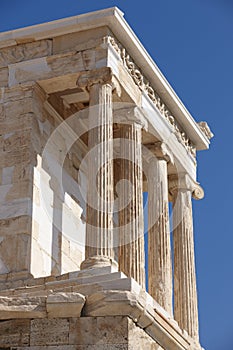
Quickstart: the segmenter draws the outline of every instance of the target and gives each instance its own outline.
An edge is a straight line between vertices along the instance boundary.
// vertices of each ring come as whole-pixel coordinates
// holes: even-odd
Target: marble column
[[[111,70],[107,68],[101,72],[97,71],[84,73],[78,80],[78,85],[82,87],[87,86],[90,95],[89,110],[89,118],[88,145],[89,149],[88,158],[87,183],[86,245],[85,250],[85,260],[81,265],[81,269],[104,267],[105,266],[113,266],[117,270],[117,265],[114,259],[112,239],[113,229],[113,147],[113,123],[112,100],[112,90],[113,90]]]
[[[119,249],[119,270],[123,272],[129,277],[133,278],[143,287],[145,287],[145,272],[144,231],[143,208],[143,183],[142,160],[142,127],[143,125],[141,121],[132,119],[138,114],[134,108],[127,115],[127,122],[121,125],[120,136],[120,177],[121,181],[120,192],[120,196],[119,227],[120,244]]]
[[[185,176],[180,176],[177,181],[171,180],[171,192],[173,196],[173,233],[174,255],[174,317],[181,328],[186,330],[191,337],[198,341],[199,334],[198,317],[197,294],[195,264],[194,245],[193,228],[192,205],[192,195],[197,199],[203,198],[203,190],[197,185],[195,188],[186,174]]]
[[[172,158],[163,143],[158,142],[149,149],[154,154],[149,158],[148,180],[148,287],[150,295],[171,315],[173,314],[172,307],[172,273],[171,250],[169,216],[168,197],[168,187],[167,162],[173,159]]]

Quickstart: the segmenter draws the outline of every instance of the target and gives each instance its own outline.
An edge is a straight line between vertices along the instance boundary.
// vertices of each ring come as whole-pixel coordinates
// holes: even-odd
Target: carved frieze
[[[159,111],[174,129],[174,132],[179,142],[182,143],[190,154],[195,157],[196,153],[196,149],[183,130],[181,129],[176,120],[160,97],[152,86],[151,86],[149,81],[145,78],[140,70],[126,51],[124,47],[118,42],[117,42],[115,38],[109,36],[104,38],[104,42],[110,44],[113,48],[120,56],[124,66],[140,90],[145,92],[155,105]]]

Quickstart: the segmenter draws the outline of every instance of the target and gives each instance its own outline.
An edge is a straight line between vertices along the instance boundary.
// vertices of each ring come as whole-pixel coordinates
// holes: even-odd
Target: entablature
[[[175,129],[177,136],[180,140],[190,152],[194,152],[194,147],[198,150],[207,149],[209,144],[210,133],[205,132],[202,125],[198,125],[173,90],[152,59],[125,20],[121,11],[117,7],[107,9],[85,14],[30,27],[16,30],[0,34],[0,47],[7,47],[16,45],[22,43],[32,42],[47,39],[54,41],[56,39],[56,49],[53,53],[58,53],[59,43],[58,45],[57,38],[70,34],[96,30],[102,28],[109,28],[110,32],[104,40],[106,45],[106,41],[121,58],[124,66],[131,75],[134,81],[138,86],[152,101],[161,113],[166,119]],[[139,71],[138,67],[143,67],[143,71]],[[99,66],[103,63],[100,59]],[[106,34],[106,30],[102,32]]]

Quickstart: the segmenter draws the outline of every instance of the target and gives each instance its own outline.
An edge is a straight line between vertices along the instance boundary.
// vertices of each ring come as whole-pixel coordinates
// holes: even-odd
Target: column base
[[[116,272],[118,272],[118,264],[115,260],[108,257],[99,256],[96,256],[88,258],[81,263],[80,269],[81,269],[80,273],[82,274],[82,273],[86,275],[99,275],[111,273]]]

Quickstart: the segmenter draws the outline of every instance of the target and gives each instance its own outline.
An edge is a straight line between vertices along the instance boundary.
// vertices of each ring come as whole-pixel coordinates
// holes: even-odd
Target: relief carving
[[[191,155],[195,157],[196,153],[196,149],[183,130],[179,126],[176,120],[172,115],[168,108],[154,89],[143,75],[140,70],[133,61],[125,49],[120,43],[116,42],[115,38],[109,36],[104,38],[104,42],[110,44],[113,48],[118,54],[121,58],[124,66],[127,70],[137,86],[138,86],[140,90],[145,92],[155,105],[159,111],[174,129],[175,134],[180,143],[182,143],[187,150]]]

